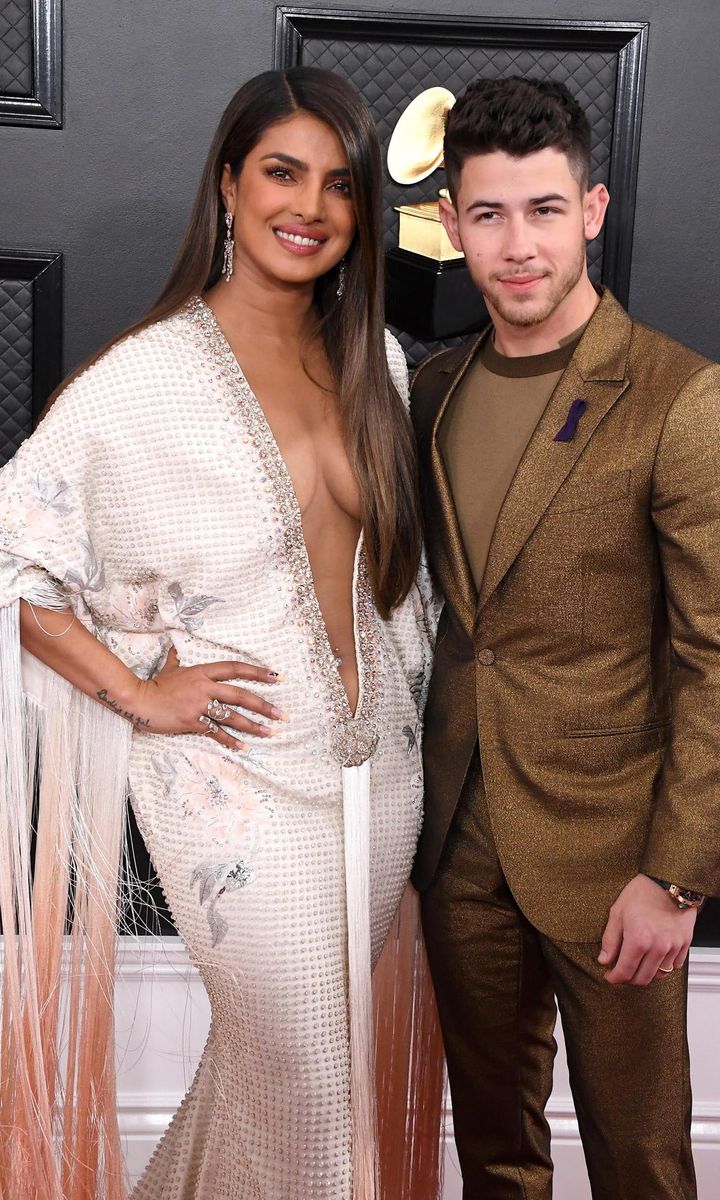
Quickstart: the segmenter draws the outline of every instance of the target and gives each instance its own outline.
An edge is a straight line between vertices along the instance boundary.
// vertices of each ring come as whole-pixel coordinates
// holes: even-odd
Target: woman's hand
[[[70,610],[51,610],[31,605],[22,599],[20,606],[21,643],[36,657],[86,694],[132,723],[134,727],[154,733],[206,735],[219,744],[234,749],[246,748],[236,735],[270,736],[274,728],[236,713],[229,706],[239,706],[273,722],[287,720],[285,714],[247,689],[228,684],[226,680],[235,679],[274,684],[279,678],[275,671],[238,662],[226,661],[181,668],[173,646],[163,668],[152,680],[141,680],[111,651],[76,619]]]
[[[105,704],[129,719],[139,729],[162,734],[192,734],[205,735],[219,744],[236,750],[248,747],[238,738],[238,734],[260,737],[272,736],[272,727],[235,712],[230,706],[239,706],[272,721],[287,721],[287,717],[280,709],[262,699],[251,690],[226,683],[230,678],[274,684],[279,678],[276,672],[236,661],[227,661],[181,667],[175,650],[172,646],[163,668],[156,676],[148,680],[135,679],[135,694],[124,704],[114,703],[111,696],[98,696]]]

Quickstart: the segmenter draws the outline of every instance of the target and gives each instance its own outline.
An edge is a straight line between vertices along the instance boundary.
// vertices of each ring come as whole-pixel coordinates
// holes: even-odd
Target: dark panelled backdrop
[[[123,0],[71,0],[0,0],[0,456],[20,440],[54,380],[146,309],[159,290],[180,237],[215,123],[228,97],[249,75],[273,65],[277,7],[268,0]],[[720,160],[715,151],[720,115],[717,50],[720,39],[720,6],[716,0],[695,0],[685,7],[674,0],[546,0],[530,5],[524,0],[388,0],[367,7],[383,19],[407,12],[452,23],[460,18],[647,23],[647,55],[635,211],[623,210],[625,245],[631,242],[629,306],[634,314],[720,360]],[[417,88],[464,78],[473,68],[473,57],[431,48],[432,69],[416,76]],[[595,97],[605,121],[616,98],[613,55],[595,62],[603,85]],[[612,153],[612,135],[597,124],[596,166],[601,178]],[[521,52],[516,66],[552,70],[550,54]],[[307,11],[357,11],[361,3],[306,3]],[[710,911],[705,918],[706,936],[720,942],[720,921]],[[586,78],[580,63],[578,79],[591,105],[596,83]],[[322,59],[329,51],[318,43],[312,52]]]

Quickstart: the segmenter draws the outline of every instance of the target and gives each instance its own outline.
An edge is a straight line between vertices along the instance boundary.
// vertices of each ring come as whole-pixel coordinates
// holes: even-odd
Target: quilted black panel
[[[477,76],[497,78],[515,74],[551,78],[565,83],[588,114],[593,130],[592,181],[608,183],[617,74],[617,53],[563,48],[520,48],[464,44],[435,46],[420,42],[382,42],[336,38],[328,39],[308,37],[302,43],[302,63],[336,71],[346,76],[363,92],[373,111],[385,151],[397,119],[409,101],[430,86],[446,86],[457,96]],[[430,178],[408,188],[398,185],[386,175],[384,214],[386,245],[395,244],[398,217],[393,208],[397,204],[433,199],[445,181],[443,171],[436,171]],[[413,365],[441,343],[425,344],[404,333],[396,331]],[[603,234],[589,246],[588,255],[591,279],[600,280],[602,270]]]
[[[33,48],[32,25],[32,0],[2,0],[0,7],[0,95],[15,96],[31,96],[33,91]]]
[[[0,465],[8,461],[32,428],[32,345],[33,323],[33,285],[31,281],[0,280]]]

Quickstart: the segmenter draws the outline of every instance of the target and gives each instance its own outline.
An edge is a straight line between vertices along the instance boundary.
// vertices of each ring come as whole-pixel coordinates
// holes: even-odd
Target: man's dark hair
[[[514,76],[498,80],[478,79],[468,86],[448,114],[444,143],[445,166],[451,197],[457,197],[462,166],[472,156],[503,150],[512,157],[522,157],[546,148],[555,148],[567,154],[570,170],[584,192],[589,183],[591,131],[585,112],[562,83]]]

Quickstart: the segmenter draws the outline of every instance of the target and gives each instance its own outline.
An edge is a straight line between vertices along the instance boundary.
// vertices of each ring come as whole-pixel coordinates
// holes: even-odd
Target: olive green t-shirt
[[[445,465],[461,533],[473,578],[479,593],[494,528],[505,497],[532,434],[584,331],[584,326],[554,350],[543,354],[521,357],[510,357],[500,354],[489,337],[453,395],[442,419],[438,434],[440,451]]]

